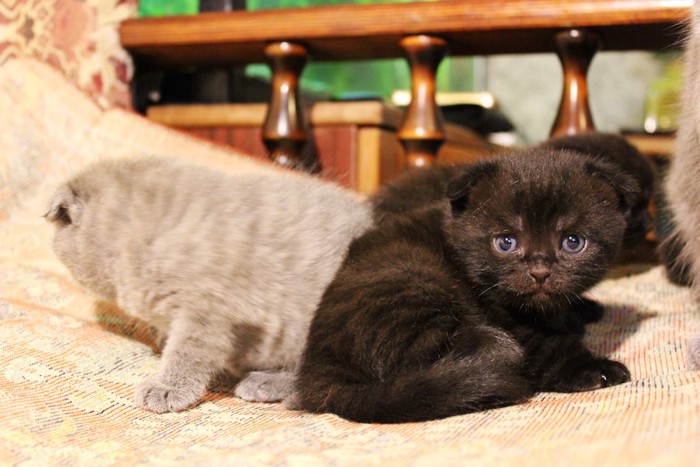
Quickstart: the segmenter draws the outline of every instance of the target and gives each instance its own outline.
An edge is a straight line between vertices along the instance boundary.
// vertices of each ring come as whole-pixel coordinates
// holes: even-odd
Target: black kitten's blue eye
[[[517,241],[514,235],[503,234],[505,235],[499,235],[494,238],[494,245],[497,251],[501,253],[513,253],[517,248]]]
[[[574,254],[579,253],[583,251],[587,243],[585,238],[581,236],[574,234],[569,234],[563,237],[561,246],[562,250],[567,253]]]

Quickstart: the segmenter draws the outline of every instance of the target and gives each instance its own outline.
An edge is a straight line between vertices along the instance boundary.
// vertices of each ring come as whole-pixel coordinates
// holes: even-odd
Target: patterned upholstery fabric
[[[37,58],[59,70],[102,107],[116,105],[130,108],[129,81],[133,70],[131,59],[120,45],[117,27],[120,22],[136,14],[137,0],[1,0],[0,5],[0,64],[15,56],[25,56]]]
[[[133,385],[158,366],[149,331],[114,308],[91,299],[75,283],[50,251],[51,227],[42,218],[48,197],[58,183],[79,167],[100,158],[158,154],[186,157],[227,170],[275,170],[268,166],[169,131],[122,110],[103,111],[52,68],[29,59],[9,59],[0,69],[0,234],[0,460],[3,465],[163,465],[460,465],[695,465],[700,455],[700,372],[687,371],[684,363],[685,341],[700,324],[700,313],[688,290],[670,285],[659,267],[626,271],[596,287],[591,294],[608,306],[605,320],[590,327],[589,345],[596,350],[628,364],[634,380],[622,386],[580,394],[541,394],[522,405],[424,423],[396,425],[365,425],[348,422],[331,415],[317,415],[288,411],[278,404],[255,404],[237,400],[225,385],[211,392],[199,406],[181,413],[158,415],[136,408],[132,401]]]

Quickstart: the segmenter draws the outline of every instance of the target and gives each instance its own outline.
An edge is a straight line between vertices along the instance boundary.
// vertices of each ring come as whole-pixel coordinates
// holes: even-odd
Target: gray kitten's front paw
[[[157,413],[174,412],[181,411],[189,407],[198,401],[204,395],[205,389],[198,387],[175,386],[163,384],[156,377],[152,377],[145,380],[135,388],[135,398],[136,404],[147,410]]]
[[[244,400],[251,402],[278,402],[283,400],[293,393],[293,373],[282,371],[251,371],[236,385],[235,391],[235,395]]]

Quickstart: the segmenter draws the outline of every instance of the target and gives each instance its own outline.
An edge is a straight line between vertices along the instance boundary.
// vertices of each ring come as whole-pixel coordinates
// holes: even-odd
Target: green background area
[[[314,63],[312,57],[302,73],[301,85],[303,89],[322,94],[332,98],[345,98],[370,97],[389,98],[395,89],[410,89],[410,72],[405,60],[399,59]],[[474,58],[469,57],[446,58],[439,67],[437,78],[437,90],[443,92],[474,91],[477,87],[477,72]],[[195,14],[198,10],[198,0],[139,0],[139,16],[159,16],[181,14]],[[305,7],[329,5],[380,3],[376,0],[247,0],[247,9],[252,10]],[[264,64],[253,64],[246,67],[246,74],[253,77],[270,79],[270,69]],[[417,0],[383,0],[382,3],[406,3]]]

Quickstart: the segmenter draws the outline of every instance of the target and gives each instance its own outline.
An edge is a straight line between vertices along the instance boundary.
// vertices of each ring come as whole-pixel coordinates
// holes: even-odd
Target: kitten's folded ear
[[[44,216],[48,221],[57,222],[63,225],[79,224],[83,209],[83,206],[77,193],[68,185],[63,185],[55,194],[50,204],[47,212]]]
[[[460,213],[465,211],[469,204],[469,194],[471,189],[481,180],[487,177],[493,176],[498,171],[498,164],[493,161],[483,161],[462,167],[458,174],[453,177],[448,184],[447,191],[447,195],[450,201],[453,213]]]
[[[619,206],[620,210],[628,214],[632,207],[638,203],[641,195],[641,189],[637,180],[620,170],[616,165],[599,160],[592,159],[586,162],[585,167],[586,172],[595,177],[599,177],[612,186],[618,196]]]

